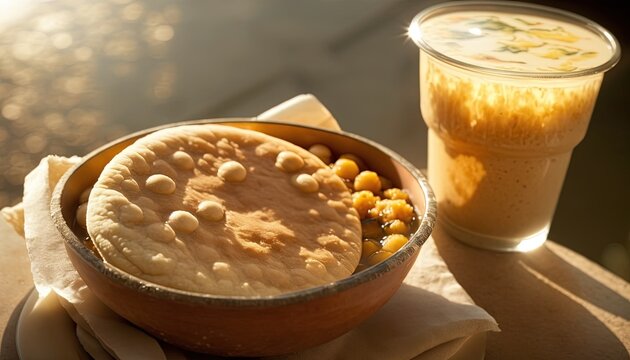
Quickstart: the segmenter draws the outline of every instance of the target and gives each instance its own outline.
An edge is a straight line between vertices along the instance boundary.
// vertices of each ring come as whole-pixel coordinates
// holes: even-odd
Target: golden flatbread
[[[103,171],[89,196],[86,218],[87,229],[104,261],[126,272],[154,283],[182,290],[219,295],[240,296],[269,296],[317,286],[347,277],[352,274],[359,261],[361,249],[361,227],[349,193],[343,182],[315,155],[289,142],[253,131],[213,124],[174,127],[158,131],[140,139],[113,158]]]

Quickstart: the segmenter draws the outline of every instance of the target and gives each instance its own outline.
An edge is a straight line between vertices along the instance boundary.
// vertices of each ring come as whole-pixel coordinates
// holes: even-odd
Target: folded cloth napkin
[[[302,352],[275,359],[446,359],[458,353],[462,347],[489,331],[498,331],[498,325],[491,316],[475,304],[449,271],[430,237],[420,251],[419,257],[400,289],[386,305],[360,326],[333,341]],[[48,156],[26,177],[23,204],[2,210],[2,215],[26,240],[35,285],[41,297],[49,296],[52,290],[59,298],[60,302],[77,325],[78,340],[92,357],[99,359],[117,358],[122,359],[174,359],[199,358],[156,340],[120,317],[101,303],[86,286],[68,259],[62,239],[53,224],[49,214],[49,204],[52,192],[59,179],[79,158],[67,158]],[[339,126],[328,110],[312,95],[300,95],[261,114],[257,119],[296,122],[339,130]]]
[[[329,111],[316,97],[311,94],[301,94],[282,103],[264,112],[257,117],[258,120],[283,121],[301,123],[313,126],[339,131],[341,129],[338,123]]]

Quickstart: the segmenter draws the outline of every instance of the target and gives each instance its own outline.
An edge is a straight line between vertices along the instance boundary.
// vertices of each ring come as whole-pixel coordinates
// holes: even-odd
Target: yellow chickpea
[[[383,250],[379,250],[372,254],[367,260],[367,264],[370,265],[375,265],[385,260],[391,256],[392,254],[391,252]]]
[[[378,221],[364,221],[366,222],[362,222],[362,236],[365,240],[365,238],[372,239],[379,239],[383,237],[385,235]]]
[[[381,246],[377,242],[369,240],[365,240],[367,241],[363,241],[362,248],[362,252],[361,254],[362,258],[366,259],[370,257],[371,255],[380,250],[381,250]]]
[[[352,194],[352,198],[353,206],[358,212],[361,219],[363,219],[366,217],[369,210],[374,207],[379,198],[374,196],[372,192],[368,191],[357,191]]]
[[[409,197],[407,193],[402,190],[398,188],[392,188],[388,189],[383,192],[383,196],[388,199],[397,200],[403,200],[408,201]]]
[[[375,212],[378,213],[379,218],[382,223],[386,223],[398,219],[408,224],[413,219],[414,213],[413,207],[404,200],[396,199],[397,200],[388,199],[384,199],[377,201],[376,206],[368,212],[368,216],[373,216]]]
[[[392,234],[394,235],[389,235],[384,241],[382,249],[393,253],[397,251],[408,242],[408,238],[406,236],[399,234]]]
[[[368,190],[374,193],[379,193],[381,189],[381,182],[376,172],[370,171],[363,171],[357,175],[354,180],[354,187],[356,191],[364,190]]]
[[[386,224],[384,229],[385,231],[388,235],[397,234],[405,234],[409,232],[409,226],[404,222],[398,219],[396,219]]]
[[[378,219],[380,216],[380,211],[375,205],[375,207],[370,209],[367,214],[366,217],[366,218],[371,219]],[[377,202],[378,204],[378,201]]]
[[[335,163],[331,169],[339,176],[344,179],[353,180],[357,176],[359,172],[359,168],[357,164],[353,161],[349,159],[343,159],[339,158]]]
[[[357,165],[361,171],[365,170],[368,168],[367,167],[363,161],[362,159],[355,155],[350,153],[345,153],[347,154],[343,154],[338,158],[343,159],[348,159],[354,161]]]

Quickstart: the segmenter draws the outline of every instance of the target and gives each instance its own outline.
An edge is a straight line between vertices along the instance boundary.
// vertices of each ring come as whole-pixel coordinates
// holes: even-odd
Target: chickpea
[[[368,191],[359,191],[353,193],[352,196],[353,207],[357,210],[361,219],[363,219],[366,217],[369,210],[374,207],[379,198],[374,196],[372,192]]]
[[[380,180],[375,172],[371,171],[363,171],[357,175],[354,180],[354,187],[356,191],[368,190],[374,193],[379,193],[381,189],[381,184]]]
[[[366,259],[376,252],[380,250],[381,248],[380,244],[374,241],[368,240],[364,241],[363,240],[362,248],[362,252],[361,254],[362,258]]]
[[[414,213],[413,207],[403,200],[398,199],[394,200],[388,199],[378,200],[375,207],[368,212],[368,217],[374,217],[375,213],[376,213],[382,223],[386,223],[398,219],[408,224],[413,219]]]
[[[404,222],[398,219],[396,219],[386,224],[384,228],[385,232],[389,235],[396,234],[405,234],[409,232],[409,225]]]
[[[388,258],[408,242],[408,237],[415,214],[414,209],[409,200],[409,195],[399,188],[394,188],[391,180],[369,170],[361,158],[351,153],[342,154],[334,163],[329,165],[335,174],[341,177],[352,196],[352,204],[361,218],[362,238],[362,247],[361,260],[354,272],[359,272]],[[330,149],[325,149],[322,157],[320,153],[320,144],[312,146],[309,150],[321,158],[327,156],[330,161]]]
[[[325,164],[329,164],[331,161],[332,152],[331,152],[330,148],[325,145],[321,144],[315,144],[308,148],[309,151],[322,160]]]
[[[397,251],[408,242],[408,238],[406,236],[399,234],[392,234],[394,235],[389,235],[384,241],[382,249],[393,253]]]
[[[379,219],[380,215],[380,210],[376,207],[372,208],[368,211],[366,218],[371,219]]]
[[[337,175],[344,179],[353,180],[357,176],[359,172],[359,168],[357,164],[353,161],[349,159],[338,159],[335,163],[332,169]]]
[[[343,159],[348,159],[354,161],[358,166],[361,171],[368,169],[362,159],[355,155],[350,153],[345,153],[347,154],[343,154],[338,158]]]
[[[365,239],[381,239],[385,235],[378,221],[371,221],[367,220],[369,221],[362,222],[362,237]]]
[[[402,190],[398,188],[392,188],[388,189],[383,192],[383,196],[388,199],[397,200],[403,200],[408,201],[409,197],[407,193]]]
[[[367,260],[367,264],[370,265],[374,265],[379,263],[385,260],[391,256],[392,254],[391,252],[384,250],[379,250],[372,254]]]

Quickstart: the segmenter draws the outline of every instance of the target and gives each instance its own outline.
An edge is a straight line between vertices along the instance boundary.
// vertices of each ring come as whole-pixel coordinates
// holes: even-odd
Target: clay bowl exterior
[[[87,285],[100,300],[120,315],[157,338],[189,350],[227,356],[264,356],[284,354],[298,351],[332,340],[355,327],[385,304],[398,288],[416,259],[422,244],[430,235],[436,218],[436,203],[431,190],[424,176],[403,158],[380,145],[355,135],[330,131],[294,124],[253,121],[249,119],[218,119],[177,123],[142,131],[117,140],[94,151],[66,173],[55,190],[51,206],[53,220],[65,240],[68,256]],[[339,281],[321,286],[278,296],[253,298],[206,295],[168,288],[144,281],[107,265],[86,247],[82,240],[88,235],[75,227],[75,214],[80,193],[94,183],[105,165],[116,154],[139,137],[166,127],[207,123],[216,123],[254,130],[284,139],[304,147],[320,142],[331,147],[335,153],[354,153],[361,157],[369,166],[407,190],[421,220],[419,227],[406,245],[385,261]]]

